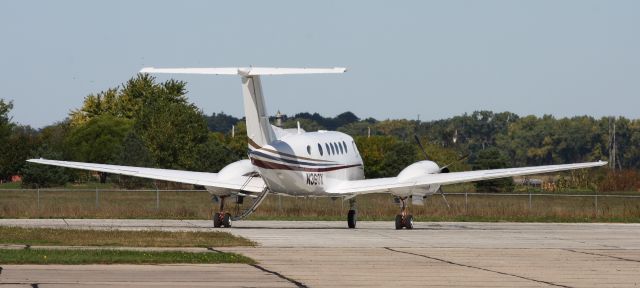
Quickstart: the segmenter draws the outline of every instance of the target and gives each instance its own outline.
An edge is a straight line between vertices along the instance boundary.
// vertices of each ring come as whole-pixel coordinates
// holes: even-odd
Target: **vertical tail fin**
[[[268,115],[266,111],[266,106],[262,91],[260,76],[256,75],[257,76],[242,76],[242,89],[244,105],[244,111],[246,119],[246,127],[248,139],[248,145],[253,148],[258,149],[276,140],[275,134],[269,121]]]
[[[242,76],[242,88],[249,146],[257,149],[276,140],[275,132],[269,122],[262,90],[260,79],[260,75],[276,75],[309,74],[344,73],[346,68],[268,68],[256,67],[240,68],[236,67],[226,68],[158,68],[148,67],[142,69],[140,73],[194,74],[219,75],[238,75]]]

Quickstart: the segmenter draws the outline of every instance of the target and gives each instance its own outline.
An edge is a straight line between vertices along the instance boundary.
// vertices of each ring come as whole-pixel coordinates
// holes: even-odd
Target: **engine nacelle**
[[[250,160],[244,159],[229,164],[219,171],[218,174],[219,179],[223,180],[236,178],[240,176],[246,176],[257,175],[257,171],[254,167]],[[206,186],[207,191],[215,195],[221,196],[230,195],[233,190],[224,188]]]
[[[408,180],[429,174],[436,174],[440,173],[440,168],[435,162],[431,161],[421,161],[414,163],[405,168],[400,172],[398,176],[398,180],[403,181]]]
[[[398,176],[398,181],[410,181],[416,178],[422,177],[429,174],[436,174],[441,173],[440,168],[434,161],[420,161],[410,165],[401,171]],[[435,193],[440,187],[440,185],[425,185],[427,186],[412,187],[397,189],[393,189],[393,194],[400,197],[405,197],[412,196],[412,199],[415,205],[420,205],[424,196]]]
[[[249,159],[244,159],[229,164],[223,168],[218,172],[218,177],[221,179],[229,179],[236,178],[239,176],[249,176],[253,173],[257,173],[257,171]]]

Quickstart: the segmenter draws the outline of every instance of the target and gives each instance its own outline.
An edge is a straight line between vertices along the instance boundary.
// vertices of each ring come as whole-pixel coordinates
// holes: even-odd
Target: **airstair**
[[[270,190],[265,186],[262,191],[257,196],[251,195],[247,195],[243,193],[240,193],[236,196],[236,204],[234,216],[231,217],[231,220],[234,221],[240,220],[248,216],[254,212],[257,208],[264,200],[269,193]],[[241,210],[241,206],[243,202],[244,196],[250,196],[248,197],[253,198],[253,202],[247,207],[243,210]],[[244,189],[250,182],[254,177],[259,177],[257,173],[248,177],[242,186],[240,190],[242,192]]]

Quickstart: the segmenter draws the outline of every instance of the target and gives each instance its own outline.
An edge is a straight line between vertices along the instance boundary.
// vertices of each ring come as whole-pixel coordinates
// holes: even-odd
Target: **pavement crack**
[[[249,264],[249,265],[262,271],[276,276],[291,283],[295,285],[299,288],[308,288],[308,286],[296,280],[290,278],[279,273],[275,271],[269,270],[257,264]]]
[[[67,225],[65,226],[70,226],[68,222],[67,222],[65,218],[62,218],[63,222]]]
[[[626,258],[614,256],[603,254],[591,252],[579,251],[571,249],[563,249],[563,250],[576,253],[584,254],[588,255],[605,257],[615,259],[624,261],[635,262],[640,263],[640,260],[638,260]]]
[[[214,247],[206,247],[207,250],[213,252],[219,253],[223,253],[225,252],[212,248]]]
[[[547,281],[535,279],[505,272],[498,271],[471,265],[459,263],[439,258],[429,256],[421,254],[404,251],[396,250],[392,248],[388,247],[384,247],[384,249],[394,252],[406,254],[421,257],[432,260],[434,260],[449,264],[467,268],[475,269],[483,271],[490,272],[502,275],[514,277],[526,280],[557,287],[571,288],[573,287]]]

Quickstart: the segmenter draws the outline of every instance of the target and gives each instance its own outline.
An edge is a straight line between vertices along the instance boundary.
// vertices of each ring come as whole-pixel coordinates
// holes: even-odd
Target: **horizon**
[[[368,119],[372,119],[378,122],[389,121],[399,121],[403,120],[412,121],[419,121],[419,123],[426,123],[447,120],[457,117],[469,116],[476,112],[490,112],[495,114],[506,113],[512,113],[521,118],[532,116],[534,116],[539,119],[549,116],[557,120],[568,119],[582,117],[590,117],[595,120],[599,120],[612,117],[619,119],[623,118],[631,121],[640,120],[640,118],[631,118],[620,115],[614,115],[597,117],[590,115],[578,115],[558,117],[552,114],[536,115],[531,114],[524,115],[509,111],[475,110],[477,111],[466,112],[456,115],[452,115],[445,118],[432,119],[426,120],[427,119],[395,118],[383,118],[385,119],[370,117],[363,117],[349,110],[347,110],[334,115],[328,115],[317,112],[305,111],[301,111],[289,114],[280,111],[282,116],[286,118],[285,120],[292,120],[298,114],[307,113],[311,115],[316,114],[326,119],[332,119],[344,113],[353,113],[360,121],[364,121]],[[68,116],[64,118],[54,121],[41,127],[35,127],[30,125],[17,122],[11,119],[16,125],[23,126],[27,126],[35,130],[39,130],[68,120]],[[211,117],[215,114],[223,114],[238,119],[238,121],[243,121],[244,115],[236,116],[238,115],[232,115],[223,111],[214,112],[208,113],[203,113],[203,117],[207,118]],[[275,113],[269,116],[270,120],[275,117]],[[9,114],[11,118],[11,113],[9,113]],[[200,110],[203,110],[199,107]]]

